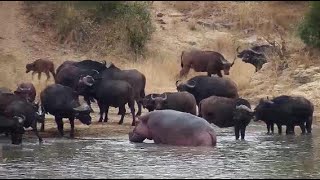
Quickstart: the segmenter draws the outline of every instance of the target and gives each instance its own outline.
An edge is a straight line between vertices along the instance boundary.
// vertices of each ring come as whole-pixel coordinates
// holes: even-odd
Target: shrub
[[[310,10],[306,15],[303,22],[302,23],[299,28],[299,35],[303,42],[309,46],[314,47],[320,48],[320,2],[316,1],[312,1],[314,2],[309,2],[311,3]]]
[[[45,17],[43,16],[39,16],[31,10],[33,6],[34,11],[39,4],[29,3],[25,3],[28,7],[28,11],[30,11],[34,18],[46,18],[47,24],[51,24],[59,40],[59,43],[71,43],[76,44],[78,48],[88,51],[88,48],[99,47],[103,51],[107,50],[100,47],[110,47],[114,48],[116,44],[123,43],[134,53],[142,56],[145,50],[145,45],[150,38],[154,28],[152,24],[151,16],[148,7],[148,3],[138,2],[112,1],[63,1],[65,2],[50,3],[52,4],[47,3],[48,9],[50,5],[51,14]],[[43,14],[43,12],[38,12],[38,14]]]

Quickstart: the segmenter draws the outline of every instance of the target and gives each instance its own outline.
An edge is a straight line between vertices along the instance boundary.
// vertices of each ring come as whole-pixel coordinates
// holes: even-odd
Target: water
[[[232,128],[224,129],[215,128],[218,135],[218,142],[217,147],[181,147],[165,145],[157,145],[150,141],[142,144],[129,142],[127,134],[121,137],[105,139],[49,139],[42,145],[37,144],[37,139],[25,140],[22,146],[18,146],[2,143],[0,158],[0,178],[95,178],[244,178],[320,178],[320,162],[319,155],[320,129],[313,128],[313,135],[300,135],[300,129],[296,128],[296,136],[276,135],[266,135],[266,128],[264,124],[250,124],[245,141],[235,141]]]

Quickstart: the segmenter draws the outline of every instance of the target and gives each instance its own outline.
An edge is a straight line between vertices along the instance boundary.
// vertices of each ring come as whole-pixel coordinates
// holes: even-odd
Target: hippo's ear
[[[137,120],[140,124],[140,122],[145,123],[149,122],[148,121],[148,116],[147,115],[143,115],[143,116],[136,117],[139,118]]]

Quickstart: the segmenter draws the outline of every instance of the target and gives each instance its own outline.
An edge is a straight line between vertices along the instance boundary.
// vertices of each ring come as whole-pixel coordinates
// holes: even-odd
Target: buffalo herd
[[[36,60],[32,63],[26,65],[26,72],[39,73],[39,79],[42,72],[46,73],[49,80],[51,72],[55,83],[47,86],[39,94],[40,100],[36,102],[36,90],[32,83],[20,83],[14,91],[4,87],[0,88],[0,131],[11,138],[12,144],[21,144],[25,128],[31,127],[41,143],[42,141],[37,128],[37,123],[41,124],[40,131],[44,131],[45,119],[45,114],[50,114],[54,116],[58,131],[60,136],[64,136],[63,123],[63,118],[69,119],[71,128],[70,137],[74,138],[74,122],[77,118],[83,124],[90,125],[92,121],[91,114],[93,110],[90,104],[96,102],[99,108],[100,116],[98,122],[107,122],[109,107],[119,108],[118,113],[120,117],[119,124],[123,123],[126,112],[126,104],[130,108],[132,119],[131,125],[136,127],[129,134],[129,140],[133,142],[141,142],[145,139],[150,139],[157,143],[183,145],[216,145],[216,135],[210,123],[220,128],[233,127],[236,139],[244,139],[246,128],[251,122],[260,120],[266,123],[268,133],[274,133],[274,123],[278,128],[278,133],[282,134],[282,125],[286,126],[286,134],[294,134],[294,126],[300,126],[302,134],[311,133],[314,108],[313,104],[304,97],[283,95],[272,99],[266,98],[261,99],[254,109],[249,101],[239,96],[237,85],[231,79],[223,77],[221,71],[227,76],[236,59],[242,57],[242,61],[254,65],[257,71],[261,69],[262,65],[267,62],[263,50],[269,47],[256,47],[239,52],[237,47],[237,54],[232,63],[225,59],[222,54],[212,51],[205,51],[195,50],[182,52],[180,78],[184,76],[192,69],[197,72],[206,72],[208,75],[199,75],[191,78],[184,83],[180,80],[176,81],[176,92],[165,92],[161,94],[155,93],[145,94],[146,78],[144,74],[135,69],[124,70],[119,68],[111,62],[90,60],[72,61],[64,61],[54,72],[54,66],[52,61],[41,59]],[[85,103],[80,103],[79,96],[83,97]],[[142,114],[142,108],[146,109],[150,112]],[[135,102],[138,106],[138,110],[135,109]]]

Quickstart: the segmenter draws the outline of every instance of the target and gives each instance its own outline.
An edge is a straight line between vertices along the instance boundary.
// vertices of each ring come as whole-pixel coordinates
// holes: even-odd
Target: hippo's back
[[[148,123],[149,127],[168,129],[174,129],[177,131],[181,130],[185,132],[189,131],[189,133],[197,131],[197,132],[200,131],[204,130],[208,128],[212,128],[210,124],[204,119],[189,113],[181,112],[173,110],[157,110],[159,111],[154,111],[150,114]]]

